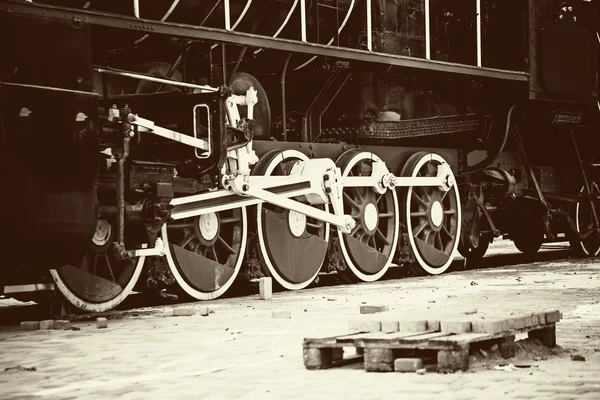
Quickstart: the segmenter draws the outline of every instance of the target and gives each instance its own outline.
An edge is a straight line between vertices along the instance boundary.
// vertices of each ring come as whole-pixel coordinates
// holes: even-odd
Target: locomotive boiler
[[[596,257],[600,251],[597,162],[598,74],[598,2],[582,0],[172,0],[162,2],[94,0],[0,0],[0,103],[2,215],[8,229],[0,278],[4,295],[45,303],[57,292],[70,304],[85,311],[104,311],[118,306],[133,291],[171,291],[195,300],[212,300],[224,294],[235,282],[246,283],[268,275],[285,290],[303,290],[325,273],[337,273],[345,282],[371,282],[382,278],[390,268],[410,268],[417,273],[437,275],[447,271],[458,251],[475,265],[495,238],[508,236],[520,251],[534,254],[544,242],[567,238],[577,253]]]

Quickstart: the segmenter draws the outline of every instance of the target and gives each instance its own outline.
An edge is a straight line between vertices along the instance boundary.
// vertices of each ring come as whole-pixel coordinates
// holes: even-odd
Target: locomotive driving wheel
[[[398,207],[398,198],[395,190],[387,190],[384,194],[380,194],[368,187],[343,187],[343,205],[344,213],[352,216],[357,222],[356,226],[350,234],[346,234],[338,229],[340,247],[347,269],[340,272],[344,278],[353,281],[373,282],[381,278],[390,267],[397,246],[399,231],[399,221],[396,211]],[[374,153],[350,150],[340,156],[336,162],[340,168],[343,176],[371,176],[373,169],[373,162],[381,160]]]
[[[571,239],[570,242],[572,249],[580,256],[597,256],[600,252],[600,237],[596,234],[590,231],[594,230],[593,215],[588,199],[584,196],[581,201],[577,202],[575,209],[575,223],[578,232],[585,237],[583,241],[579,241]],[[597,196],[600,196],[600,189],[595,182],[590,185],[590,192],[596,213],[600,213],[600,201]],[[585,189],[583,186],[579,194],[584,195]]]
[[[54,270],[50,270],[50,274],[59,291],[70,304],[84,311],[93,312],[103,312],[113,309],[123,302],[135,286],[144,265],[145,257],[137,257],[120,260],[115,257],[114,244],[116,237],[117,225],[101,218],[97,224],[91,244],[82,257],[79,265],[66,265]]]
[[[245,251],[247,236],[247,215],[245,207],[241,207],[179,220],[165,225],[162,231],[163,240],[167,243],[166,258],[171,271],[178,284],[185,293],[192,298],[199,300],[209,300],[217,298],[225,293],[234,282],[240,270]]]
[[[298,290],[306,287],[318,276],[327,254],[329,238],[329,223],[317,220],[295,211],[286,209],[266,203],[256,205],[256,228],[261,256],[267,268],[267,273],[284,288],[290,290]],[[273,150],[264,155],[255,166],[252,173],[257,175],[270,176],[281,176],[290,175],[293,167],[297,162],[309,160],[306,155],[296,150]],[[327,211],[329,205],[312,205],[316,208]],[[293,199],[308,204],[299,197]]]
[[[444,273],[449,267],[459,244],[461,217],[460,200],[458,186],[456,182],[447,192],[437,187],[408,187],[405,192],[403,207],[410,244],[418,265],[410,266],[418,273],[424,273],[435,275]],[[429,177],[436,176],[438,166],[446,163],[442,157],[434,153],[419,152],[410,157],[404,166],[401,175],[405,177]]]

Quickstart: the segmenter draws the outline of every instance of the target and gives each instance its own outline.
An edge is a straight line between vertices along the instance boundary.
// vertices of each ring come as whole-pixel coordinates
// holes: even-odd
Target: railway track
[[[545,243],[536,255],[529,255],[521,253],[516,249],[510,240],[500,240],[495,242],[490,246],[488,255],[475,266],[465,266],[464,258],[459,256],[454,260],[448,273],[468,274],[470,270],[490,269],[527,264],[558,261],[572,258],[573,254],[567,242]],[[75,321],[82,321],[94,319],[100,316],[107,317],[111,319],[121,319],[133,316],[158,314],[163,312],[164,307],[179,305],[189,303],[195,303],[173,297],[165,297],[144,293],[132,293],[126,300],[113,310],[101,313],[85,313],[77,310],[71,309],[69,314],[62,317]],[[0,297],[0,326],[8,327],[18,323],[23,320],[39,320],[50,317],[48,307],[31,302],[20,302],[16,300]],[[235,285],[225,294],[214,302],[235,298],[242,298],[257,295],[258,285],[254,285]],[[314,287],[324,288],[329,286],[358,285],[345,283],[335,274],[321,275],[319,281],[304,289],[309,291]],[[380,281],[398,280],[399,283],[408,281],[413,275],[408,268],[396,268],[390,270]],[[285,292],[284,288],[274,288],[274,293]],[[425,277],[426,280],[434,277]]]

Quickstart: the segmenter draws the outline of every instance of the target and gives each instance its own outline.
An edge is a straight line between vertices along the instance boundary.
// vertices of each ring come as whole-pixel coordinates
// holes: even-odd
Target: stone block
[[[459,333],[466,333],[471,332],[472,326],[471,321],[453,320],[448,320],[442,321],[440,323],[441,332],[461,334]]]
[[[417,320],[413,320],[415,321],[399,321],[399,327],[398,331],[401,332],[408,332],[410,333],[415,332],[415,333],[419,332],[423,332],[427,331],[427,321]]]
[[[66,320],[55,320],[54,323],[54,329],[61,330],[66,330],[71,328],[71,324],[70,321]]]
[[[389,307],[386,305],[360,305],[360,314],[372,314],[384,312],[389,311]]]
[[[107,328],[108,324],[108,322],[106,318],[103,318],[101,317],[96,319],[97,328],[99,329],[103,329]]]
[[[472,332],[475,333],[491,333],[489,334],[504,332],[509,330],[509,320],[505,319],[485,319],[481,320],[472,320]]]
[[[50,330],[54,329],[54,320],[43,320],[39,322],[39,329],[42,330]]]
[[[200,309],[200,315],[203,316],[208,316],[210,314],[210,310],[208,306],[201,306]]]
[[[39,321],[22,321],[20,324],[21,329],[24,330],[29,331],[38,330],[40,325],[39,326]]]
[[[357,319],[352,319],[348,321],[348,326],[349,330],[357,332],[378,332],[382,331],[382,322],[378,320],[374,319],[360,318],[355,318]]]
[[[547,324],[551,323],[555,323],[560,321],[561,315],[560,316],[560,311],[556,310],[552,311],[545,312],[545,320]]]
[[[259,279],[259,296],[261,300],[268,300],[272,299],[272,279],[269,277],[263,277]]]
[[[416,372],[423,368],[423,360],[419,358],[399,358],[394,360],[394,371],[399,372]]]
[[[195,314],[195,310],[191,308],[178,307],[173,309],[173,316],[191,316]]]

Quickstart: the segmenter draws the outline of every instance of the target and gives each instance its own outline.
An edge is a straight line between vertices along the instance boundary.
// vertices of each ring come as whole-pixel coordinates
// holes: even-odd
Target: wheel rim
[[[592,210],[586,198],[585,200],[576,203],[576,216],[575,220],[577,231],[584,234],[594,228],[592,223],[593,219]],[[577,242],[578,247],[586,256],[597,256],[600,252],[600,238],[594,234],[590,234],[585,240]],[[592,195],[596,195],[600,193],[597,183],[593,183],[590,188]],[[600,202],[594,200],[594,205],[596,212],[600,212]],[[581,194],[585,193],[585,189],[583,186],[580,192]]]
[[[369,282],[376,281],[384,275],[391,265],[398,241],[399,221],[396,211],[398,207],[398,198],[395,190],[388,190],[382,196],[370,188],[350,187],[344,187],[342,192],[344,213],[350,215],[357,221],[357,225],[350,234],[343,233],[339,228],[338,233],[341,251],[347,266],[355,277],[362,281]],[[341,155],[336,164],[341,168],[342,176],[370,176],[372,172],[372,162],[381,160],[374,153],[351,150]]]
[[[320,271],[325,260],[327,253],[329,238],[329,224],[303,215],[291,210],[286,210],[268,203],[258,204],[256,210],[257,233],[262,258],[271,276],[283,287],[289,290],[297,290],[305,288],[314,280]],[[299,151],[291,150],[279,151],[275,150],[266,154],[254,168],[253,173],[265,176],[278,175],[289,175],[292,166],[299,161],[307,161],[308,157]],[[312,206],[328,212],[328,205]],[[294,200],[309,204],[297,196]]]
[[[410,244],[418,264],[425,272],[435,275],[445,272],[451,264],[459,243],[461,212],[458,185],[454,184],[448,192],[444,192],[436,187],[407,187],[404,210]],[[412,156],[405,165],[402,172],[402,176],[435,176],[437,172],[437,166],[446,163],[442,157],[436,154],[420,152]],[[440,219],[440,207],[442,213]]]
[[[198,300],[209,300],[217,298],[225,293],[233,283],[238,275],[244,256],[247,237],[247,215],[245,207],[217,212],[184,219],[163,226],[162,233],[163,239],[168,244],[166,254],[168,264],[179,286],[191,297]]]
[[[116,259],[114,252],[115,229],[114,225],[105,220],[99,220],[90,246],[83,256],[78,266],[67,265],[49,271],[55,283],[57,288],[69,303],[82,310],[90,312],[103,312],[113,309],[125,300],[136,284],[144,264],[145,257],[138,257],[122,260]]]

